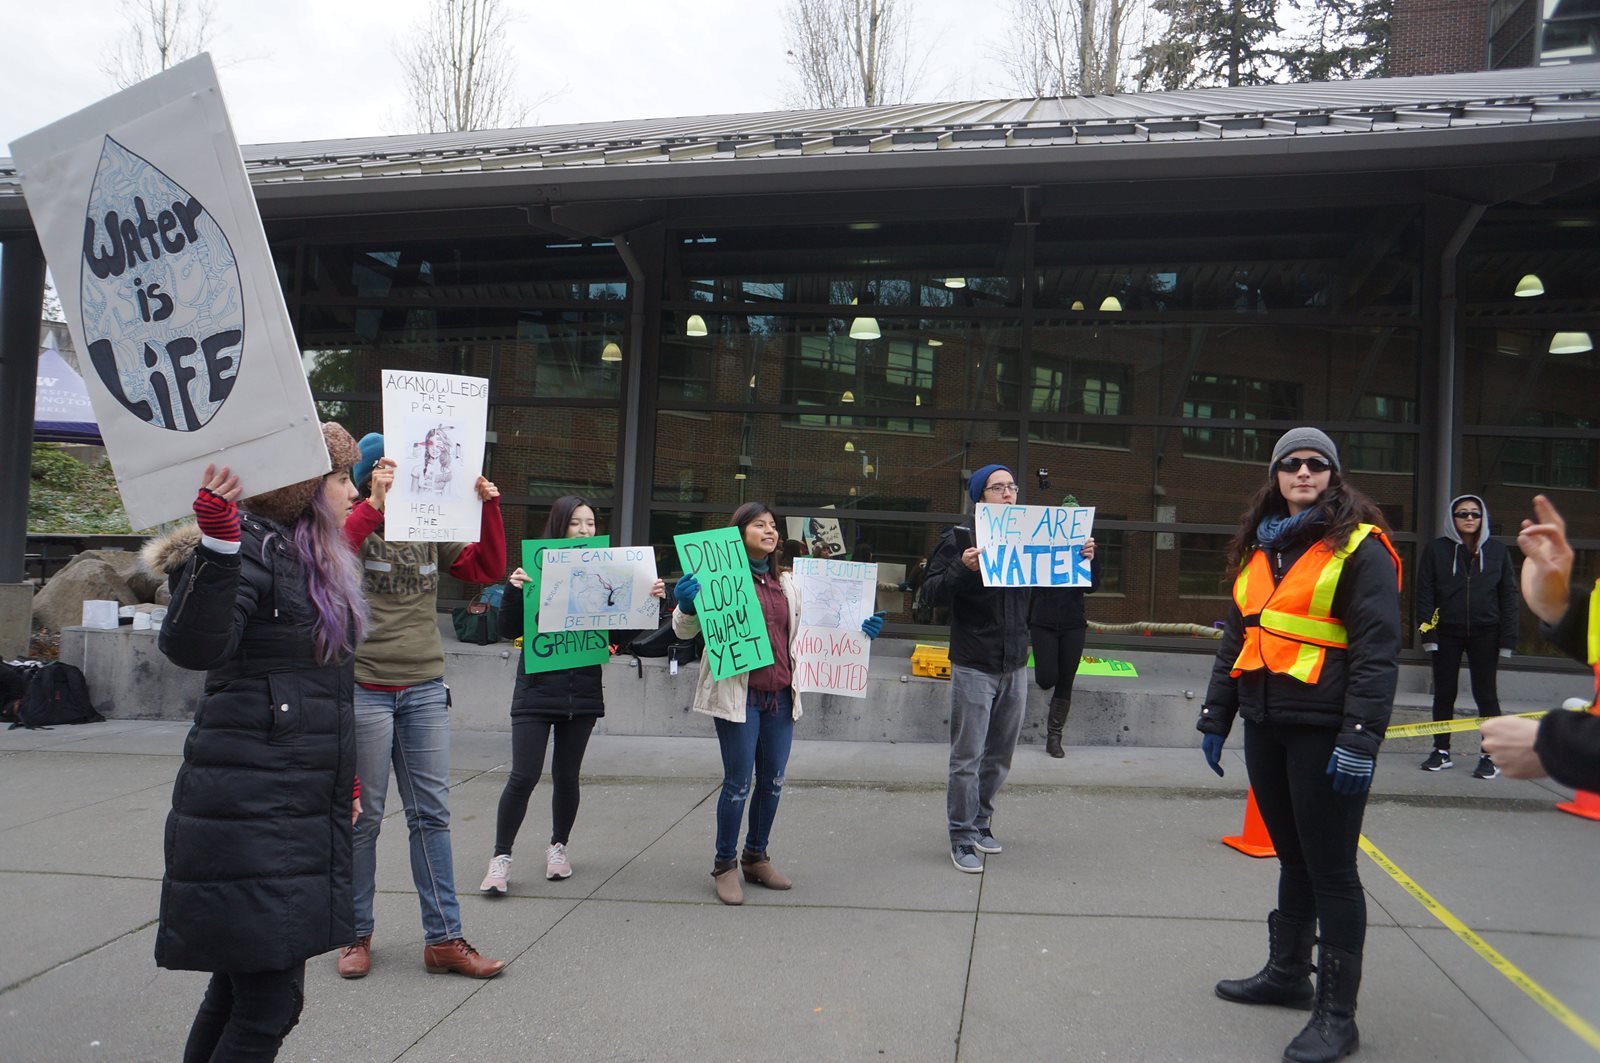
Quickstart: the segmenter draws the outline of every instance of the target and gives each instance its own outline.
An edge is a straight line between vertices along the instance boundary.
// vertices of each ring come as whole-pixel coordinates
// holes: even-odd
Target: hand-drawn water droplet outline
[[[214,216],[191,194],[156,166],[106,135],[85,215],[85,238],[79,281],[83,326],[90,359],[106,388],[132,413],[156,427],[192,432],[208,424],[232,392],[241,362],[245,324],[242,286],[232,245]]]

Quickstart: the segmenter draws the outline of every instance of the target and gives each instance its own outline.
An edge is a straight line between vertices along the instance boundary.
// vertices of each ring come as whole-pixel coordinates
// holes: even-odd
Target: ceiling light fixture
[[[688,318],[685,325],[685,335],[692,337],[703,337],[709,334],[705,319],[700,314],[691,314]]]
[[[1576,354],[1588,352],[1594,349],[1592,338],[1588,332],[1574,331],[1555,332],[1548,349],[1551,354]]]
[[[1545,293],[1545,289],[1541,279],[1535,274],[1530,273],[1522,276],[1515,286],[1514,295],[1523,298],[1540,296]]]
[[[604,345],[601,355],[602,362],[620,362],[622,359],[622,353],[619,345],[613,341],[609,341]]]
[[[1101,303],[1099,309],[1104,312],[1120,312],[1123,308],[1119,299],[1114,295],[1108,295]]]

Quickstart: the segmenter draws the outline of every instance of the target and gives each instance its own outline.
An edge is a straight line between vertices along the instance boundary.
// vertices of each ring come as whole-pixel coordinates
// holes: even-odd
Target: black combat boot
[[[1310,978],[1315,931],[1315,921],[1297,921],[1273,910],[1268,917],[1269,939],[1269,958],[1264,968],[1255,975],[1243,979],[1219,981],[1214,988],[1218,996],[1234,1002],[1250,1004],[1271,1004],[1303,1009],[1311,1006],[1314,993]]]
[[[1362,956],[1332,947],[1324,943],[1319,948],[1316,998],[1312,1016],[1304,1029],[1286,1048],[1283,1058],[1286,1063],[1332,1063],[1356,1052],[1359,1047],[1359,1036],[1354,1016],[1361,974]]]
[[[1055,695],[1050,699],[1047,723],[1047,734],[1046,751],[1049,756],[1060,759],[1064,757],[1062,742],[1063,733],[1070,709],[1070,695],[1066,697]]]

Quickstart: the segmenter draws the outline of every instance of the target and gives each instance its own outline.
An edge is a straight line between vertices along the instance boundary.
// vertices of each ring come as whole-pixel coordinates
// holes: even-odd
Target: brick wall
[[[1396,76],[1407,76],[1469,72],[1487,70],[1487,44],[1488,4],[1485,0],[1395,0],[1391,26],[1391,73]]]

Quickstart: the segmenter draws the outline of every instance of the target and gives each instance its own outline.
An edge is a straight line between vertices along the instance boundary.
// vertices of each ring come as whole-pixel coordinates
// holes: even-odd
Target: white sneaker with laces
[[[552,881],[571,877],[572,869],[568,856],[566,845],[562,843],[554,843],[547,850],[547,878]]]
[[[510,854],[493,856],[489,864],[487,873],[479,887],[481,893],[503,895],[507,893],[509,869],[513,859]]]

